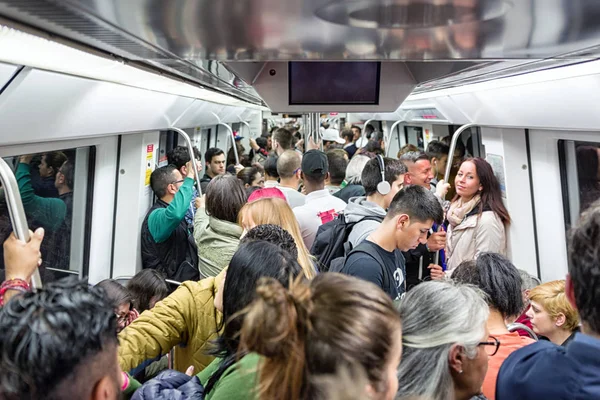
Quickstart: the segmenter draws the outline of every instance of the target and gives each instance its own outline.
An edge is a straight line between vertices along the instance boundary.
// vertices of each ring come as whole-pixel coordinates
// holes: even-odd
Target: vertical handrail
[[[15,236],[20,240],[27,242],[30,240],[29,229],[23,205],[18,186],[14,173],[4,159],[0,158],[0,180],[4,189],[11,222]],[[42,287],[42,281],[38,268],[36,268],[31,278],[31,286],[34,291]]]
[[[217,125],[221,125],[223,126],[229,131],[235,158],[236,162],[236,166],[240,164],[239,160],[239,156],[237,151],[237,147],[235,143],[235,136],[234,136],[232,128],[227,124],[223,123],[220,118],[216,113],[212,112],[212,113],[217,119]]]
[[[390,133],[386,141],[385,142],[386,149],[385,150],[385,156],[388,157],[389,153],[390,146],[389,143],[390,140],[389,140],[393,135],[395,127],[401,123],[406,122],[403,118],[402,120],[398,120],[392,125],[390,129]]]
[[[366,128],[369,124],[370,122],[374,121],[373,117],[372,119],[368,119],[363,125],[363,129],[361,137],[361,143],[365,142],[364,143],[364,145],[360,148],[367,146],[365,145],[369,142],[368,141],[366,137]]]
[[[456,145],[460,136],[465,130],[478,125],[477,124],[471,123],[463,125],[456,130],[452,138],[448,156],[448,159],[444,176],[444,180],[447,184],[449,178],[452,165],[453,155],[455,151]],[[445,200],[445,194],[444,197]]]
[[[187,148],[190,155],[190,160],[192,160],[192,167],[194,171],[195,179],[195,183],[198,193],[201,198],[202,192],[200,182],[200,178],[198,170],[194,153],[194,147],[189,136],[186,132],[179,128],[175,127],[171,127],[170,129],[176,132],[183,137],[186,143]]]

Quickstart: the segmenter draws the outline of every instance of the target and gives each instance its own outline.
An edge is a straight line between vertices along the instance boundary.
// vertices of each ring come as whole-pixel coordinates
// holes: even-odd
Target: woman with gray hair
[[[361,181],[361,175],[364,168],[367,163],[371,158],[368,155],[358,154],[351,159],[346,168],[346,173],[344,181],[345,186],[339,191],[333,194],[333,196],[337,197],[348,203],[350,198],[355,197],[365,196],[365,191]]]
[[[480,393],[488,365],[488,355],[494,354],[497,350],[499,343],[490,338],[486,326],[489,310],[481,292],[473,286],[456,284],[444,281],[432,281],[423,283],[409,292],[400,304],[399,310],[402,322],[403,354],[398,374],[399,380],[398,398],[421,398],[431,400],[467,400]]]

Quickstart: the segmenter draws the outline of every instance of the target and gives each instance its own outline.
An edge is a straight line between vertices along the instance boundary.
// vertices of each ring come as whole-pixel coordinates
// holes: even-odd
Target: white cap
[[[339,132],[335,129],[325,129],[325,130],[321,132],[323,141],[333,141],[340,144],[344,144],[345,142],[346,141],[339,136]]]

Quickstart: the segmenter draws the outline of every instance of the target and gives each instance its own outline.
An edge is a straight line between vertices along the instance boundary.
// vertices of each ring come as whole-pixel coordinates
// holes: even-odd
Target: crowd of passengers
[[[169,165],[154,170],[149,181],[158,201],[147,213],[141,229],[143,269],[124,285],[110,278],[92,286],[73,278],[51,282],[35,292],[30,291],[30,276],[41,263],[45,229],[36,229],[27,245],[11,235],[4,244],[5,279],[0,288],[0,399],[302,399],[419,399],[428,400],[509,399],[600,399],[600,240],[600,203],[590,205],[569,237],[569,273],[565,280],[544,283],[516,268],[506,256],[506,231],[511,222],[492,168],[484,159],[468,157],[462,146],[450,161],[447,142],[431,141],[424,153],[407,145],[395,159],[382,156],[384,145],[380,132],[369,132],[367,146],[358,146],[360,127],[334,135],[325,128],[323,152],[311,141],[301,153],[293,131],[281,129],[251,142],[253,165],[231,169],[222,150],[210,149],[205,153],[200,195],[195,188],[194,162],[202,169],[199,151],[191,158],[186,148],[178,147],[168,153]],[[451,185],[442,180],[447,163],[452,162]],[[182,282],[174,291],[172,281]]]

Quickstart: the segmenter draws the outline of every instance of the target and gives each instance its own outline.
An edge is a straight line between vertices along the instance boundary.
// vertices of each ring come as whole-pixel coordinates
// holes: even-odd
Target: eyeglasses
[[[490,356],[494,356],[497,352],[500,346],[500,341],[496,338],[492,336],[489,336],[490,341],[485,342],[481,342],[477,345],[480,346],[486,346],[485,350],[489,357]]]
[[[125,324],[127,323],[129,314],[124,315],[120,315],[115,313],[115,315],[117,319],[117,323],[118,325]]]
[[[180,180],[179,180],[169,183],[171,184],[175,184],[184,182],[184,179]]]

